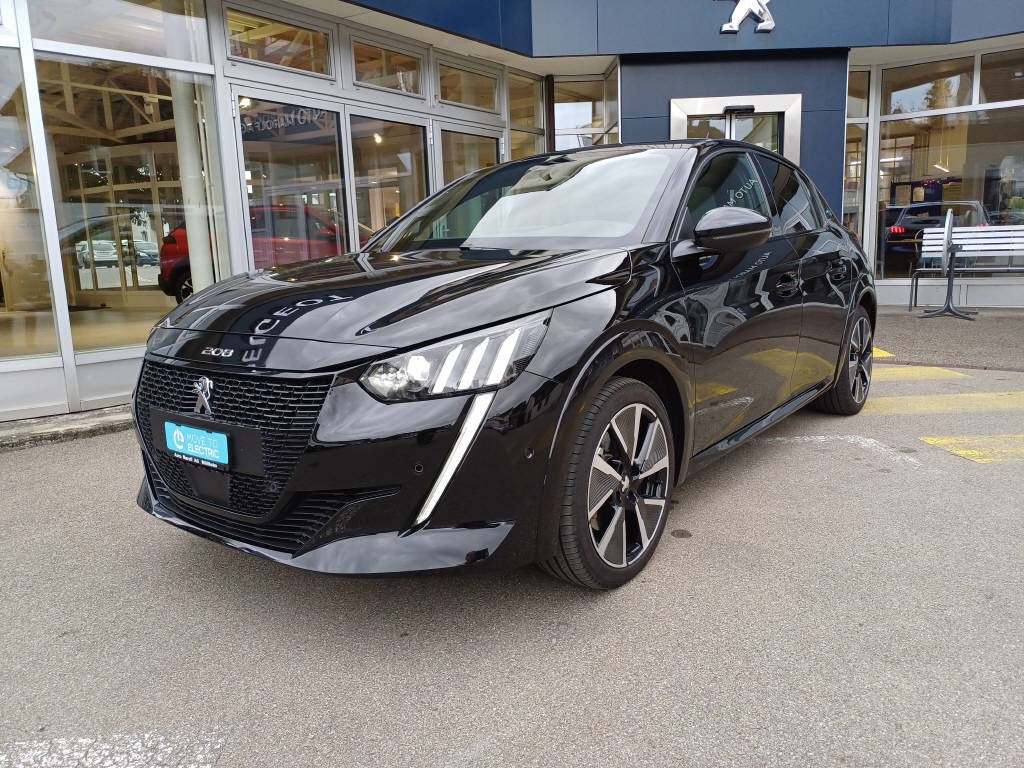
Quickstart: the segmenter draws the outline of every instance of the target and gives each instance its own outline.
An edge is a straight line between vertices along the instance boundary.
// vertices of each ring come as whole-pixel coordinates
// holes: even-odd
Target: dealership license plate
[[[229,463],[229,451],[228,436],[223,433],[210,431],[166,421],[164,427],[166,448],[177,457],[186,461],[210,468],[226,469]]]

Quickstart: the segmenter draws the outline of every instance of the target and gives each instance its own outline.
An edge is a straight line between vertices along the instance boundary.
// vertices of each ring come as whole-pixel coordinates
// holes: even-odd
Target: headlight
[[[545,334],[550,313],[546,312],[399,355],[372,365],[359,380],[372,395],[387,401],[417,400],[498,389],[512,382],[525,368],[536,352]]]

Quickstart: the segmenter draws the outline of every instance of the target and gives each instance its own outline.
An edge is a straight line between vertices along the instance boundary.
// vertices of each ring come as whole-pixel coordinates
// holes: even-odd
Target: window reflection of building
[[[357,217],[360,228],[374,232],[389,224],[424,198],[427,192],[427,181],[425,161],[426,130],[421,126],[363,117],[353,116],[351,120],[352,145],[355,181]]]
[[[53,180],[63,268],[76,350],[142,344],[152,324],[174,304],[158,287],[159,260],[137,249],[136,243],[157,243],[183,222],[187,226],[193,282],[197,290],[227,271],[224,264],[214,264],[213,253],[222,253],[213,219],[220,209],[217,152],[208,140],[206,126],[212,88],[206,78],[157,68],[40,55],[37,62],[43,120],[57,172]]]
[[[333,111],[307,106],[278,103],[243,97],[239,101],[240,121],[254,265],[258,268],[337,255],[346,251],[345,204],[339,141],[339,115]]]
[[[555,149],[568,149],[599,144],[610,144],[619,142],[618,71],[617,65],[601,78],[560,78],[554,84]]]
[[[18,53],[14,50],[0,50],[0,359],[16,356],[54,354],[58,349],[54,322],[51,293],[40,221],[39,205],[31,155]]]

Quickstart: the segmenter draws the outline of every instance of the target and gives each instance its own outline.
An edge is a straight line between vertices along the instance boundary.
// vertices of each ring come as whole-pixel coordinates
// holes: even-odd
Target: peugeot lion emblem
[[[201,415],[212,416],[212,411],[209,400],[213,389],[213,382],[209,378],[204,376],[194,382],[193,388],[197,396],[194,408],[194,412]]]
[[[720,33],[738,33],[741,24],[748,18],[752,16],[758,20],[755,32],[771,32],[775,27],[775,23],[771,13],[767,7],[770,0],[734,0],[737,4],[730,20],[721,27]]]

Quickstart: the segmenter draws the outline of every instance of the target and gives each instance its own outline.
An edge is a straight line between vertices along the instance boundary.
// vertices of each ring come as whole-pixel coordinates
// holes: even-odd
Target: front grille
[[[199,528],[235,541],[271,550],[292,553],[299,551],[338,513],[353,502],[359,500],[359,495],[345,492],[327,492],[310,494],[295,501],[273,522],[265,524],[253,524],[228,519],[178,502],[172,495],[158,473],[153,472],[153,464],[147,461],[157,501],[162,506],[179,518]]]
[[[261,477],[232,472],[229,477],[229,508],[234,514],[265,518],[274,510],[299,458],[306,447],[331,383],[330,377],[287,379],[200,371],[148,361],[144,362],[137,392],[139,427],[148,452],[155,464],[156,473],[177,495],[199,498],[189,479],[189,470],[182,462],[155,447],[148,411],[151,406],[175,413],[192,414],[196,399],[193,384],[200,373],[210,378],[214,385],[210,402],[213,421],[258,429],[261,437],[265,476]]]

